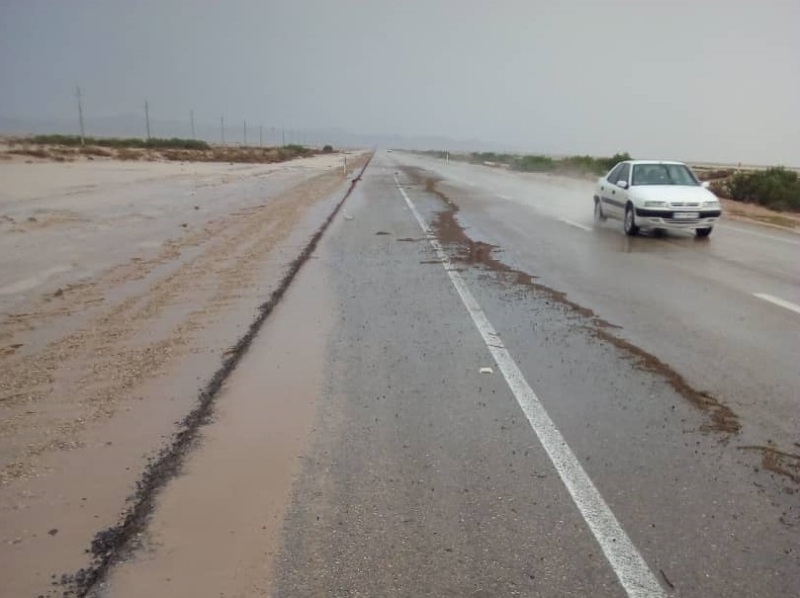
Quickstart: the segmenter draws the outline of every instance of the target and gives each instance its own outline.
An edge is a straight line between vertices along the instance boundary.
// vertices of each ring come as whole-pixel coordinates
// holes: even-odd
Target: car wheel
[[[699,228],[695,230],[695,233],[697,237],[708,237],[711,233],[713,229],[713,227],[709,227],[707,228]]]
[[[597,199],[595,201],[594,214],[594,218],[595,222],[604,222],[607,218],[603,211],[601,201]]]
[[[624,229],[625,233],[629,236],[633,236],[637,235],[639,231],[639,227],[635,225],[635,220],[634,209],[631,203],[626,206],[624,222]]]

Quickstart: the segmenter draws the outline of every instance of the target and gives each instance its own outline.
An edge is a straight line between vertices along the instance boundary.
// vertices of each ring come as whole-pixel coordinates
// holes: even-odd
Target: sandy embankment
[[[177,423],[194,405],[199,390],[218,367],[226,350],[240,337],[291,261],[341,195],[346,183],[338,154],[267,165],[111,162],[39,163],[0,162],[0,564],[6,595],[46,594],[54,575],[76,571],[88,563],[87,550],[95,533],[115,523],[147,461],[168,441]]]

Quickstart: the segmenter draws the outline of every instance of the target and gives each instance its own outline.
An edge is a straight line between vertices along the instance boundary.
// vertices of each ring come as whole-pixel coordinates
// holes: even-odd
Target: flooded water
[[[323,382],[325,344],[331,321],[328,295],[322,266],[312,259],[260,334],[219,397],[212,426],[203,429],[199,448],[189,459],[183,475],[173,481],[160,497],[141,551],[113,572],[108,583],[112,595],[120,597],[151,595],[190,596],[206,595],[263,596],[270,583],[270,560],[278,546],[283,515],[314,418],[315,408]]]

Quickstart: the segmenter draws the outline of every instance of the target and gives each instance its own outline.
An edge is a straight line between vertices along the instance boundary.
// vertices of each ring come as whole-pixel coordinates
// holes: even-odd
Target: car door
[[[623,163],[621,168],[617,175],[611,191],[611,204],[617,217],[623,218],[627,201],[630,184],[631,169],[631,163]]]
[[[630,163],[623,162],[613,169],[607,177],[607,184],[602,185],[602,198],[604,211],[607,215],[619,218],[623,218],[627,197],[627,192],[630,181],[630,174],[631,168]]]
[[[606,216],[615,216],[616,214],[613,203],[615,197],[612,192],[617,189],[616,184],[617,178],[623,166],[623,163],[619,163],[606,175],[605,179],[601,181],[600,186],[599,195],[603,210]]]

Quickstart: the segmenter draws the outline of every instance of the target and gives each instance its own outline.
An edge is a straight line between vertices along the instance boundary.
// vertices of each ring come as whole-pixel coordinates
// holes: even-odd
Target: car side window
[[[615,184],[621,180],[628,181],[631,167],[628,163],[622,165],[622,167],[616,177],[612,182]]]
[[[623,164],[620,163],[612,169],[606,177],[608,181],[615,184],[618,179],[617,176],[622,168]]]

